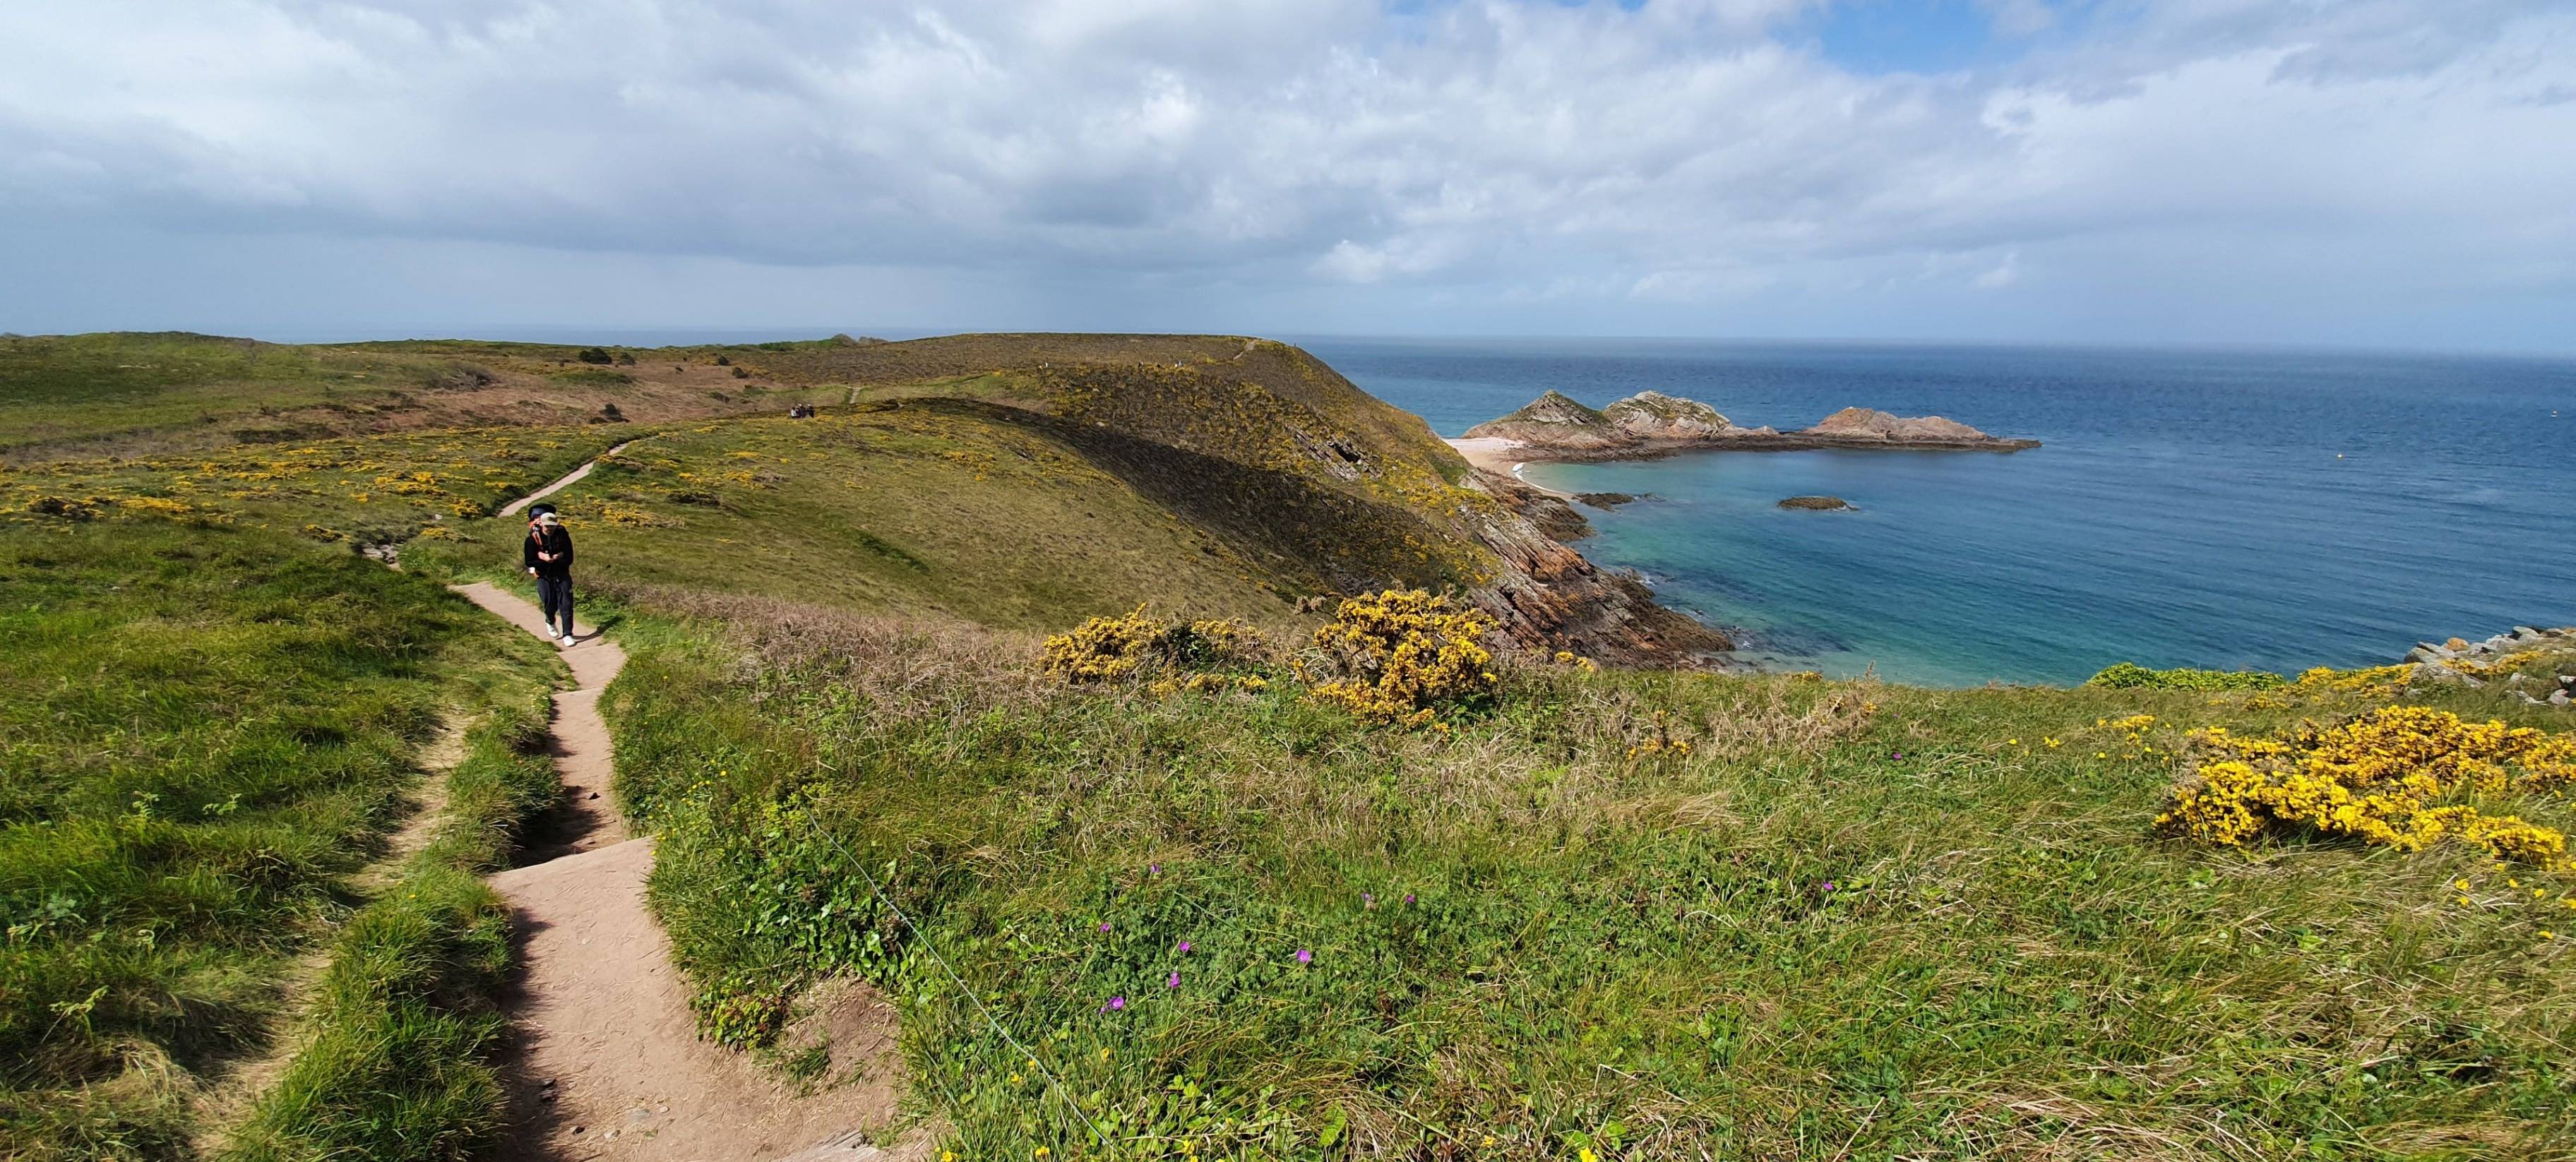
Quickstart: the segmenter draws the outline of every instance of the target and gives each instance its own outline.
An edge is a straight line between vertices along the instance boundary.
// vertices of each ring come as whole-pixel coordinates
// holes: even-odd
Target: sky
[[[1608,335],[2333,346],[2576,353],[2576,0],[841,0],[0,0],[0,332],[183,329],[284,339],[704,328],[896,335],[955,330],[1136,330],[1279,334]]]

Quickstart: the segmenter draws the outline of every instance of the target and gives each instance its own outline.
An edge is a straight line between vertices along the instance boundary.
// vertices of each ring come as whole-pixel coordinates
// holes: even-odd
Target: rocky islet
[[[1513,454],[1530,459],[1593,460],[1652,458],[1692,450],[1792,450],[1824,448],[2015,451],[2040,446],[2037,440],[1993,437],[1971,426],[1939,416],[1902,417],[1871,409],[1846,408],[1807,428],[1785,432],[1769,426],[1741,427],[1706,403],[1653,391],[1640,392],[1597,410],[1552,389],[1514,413],[1476,426],[1466,432],[1467,439],[1498,438],[1514,442]]]

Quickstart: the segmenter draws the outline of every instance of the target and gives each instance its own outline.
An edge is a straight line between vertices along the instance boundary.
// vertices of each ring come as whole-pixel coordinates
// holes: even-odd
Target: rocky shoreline
[[[1902,417],[1864,408],[1847,408],[1807,428],[1784,432],[1768,426],[1740,427],[1705,403],[1650,391],[1638,393],[1597,411],[1552,389],[1517,412],[1473,427],[1452,445],[1482,453],[1484,467],[1535,460],[1578,462],[1659,458],[1690,451],[1778,451],[1827,449],[1948,450],[2011,452],[2040,446],[2037,440],[2000,438],[1940,416]]]

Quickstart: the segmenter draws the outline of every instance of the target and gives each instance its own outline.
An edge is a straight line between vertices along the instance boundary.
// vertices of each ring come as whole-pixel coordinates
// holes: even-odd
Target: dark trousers
[[[574,631],[574,603],[572,583],[570,577],[548,577],[540,575],[536,580],[539,601],[550,631],[558,624],[557,617],[560,612],[560,636],[571,636]]]

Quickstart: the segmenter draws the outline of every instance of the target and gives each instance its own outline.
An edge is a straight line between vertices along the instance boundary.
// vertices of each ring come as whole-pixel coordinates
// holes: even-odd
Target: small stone
[[[587,799],[594,800],[598,799],[600,797],[599,793],[594,791],[587,795]]]
[[[2449,655],[2440,647],[2427,643],[2416,646],[2405,655],[2404,661],[2408,663],[2423,664],[2438,662]]]

